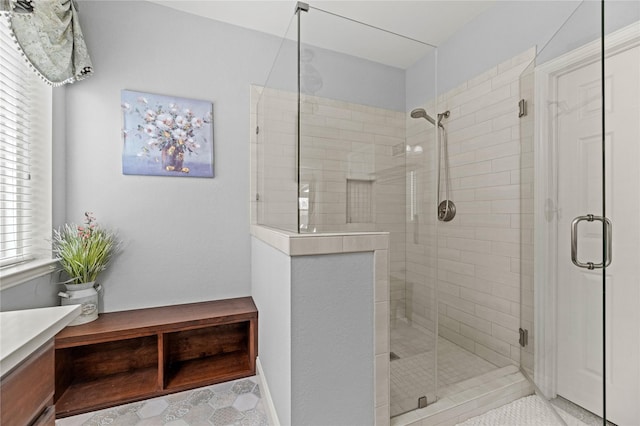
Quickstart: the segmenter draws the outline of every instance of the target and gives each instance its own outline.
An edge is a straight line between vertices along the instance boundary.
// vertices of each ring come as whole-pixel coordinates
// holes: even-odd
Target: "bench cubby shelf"
[[[87,324],[65,328],[55,337],[55,404],[57,417],[64,417],[193,388],[254,375],[257,352],[257,340],[258,312],[251,297],[231,299],[101,314],[97,320]]]

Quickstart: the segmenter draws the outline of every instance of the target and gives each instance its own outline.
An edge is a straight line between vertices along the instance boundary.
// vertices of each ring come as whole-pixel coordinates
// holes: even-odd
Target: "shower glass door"
[[[583,2],[546,45],[539,49],[534,61],[520,77],[520,117],[521,162],[520,177],[521,207],[521,254],[520,261],[521,297],[520,359],[522,369],[535,384],[539,395],[550,401],[550,409],[560,407],[566,411],[585,410],[601,417],[605,416],[605,379],[609,380],[611,360],[605,357],[605,340],[608,344],[611,326],[607,312],[611,310],[611,282],[607,268],[611,259],[612,227],[608,217],[609,204],[605,195],[610,190],[611,151],[609,135],[603,132],[603,101],[610,84],[602,71],[601,3]]]

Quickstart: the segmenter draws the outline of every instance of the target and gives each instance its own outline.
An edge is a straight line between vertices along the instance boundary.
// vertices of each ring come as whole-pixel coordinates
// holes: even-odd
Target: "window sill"
[[[0,290],[4,290],[15,286],[36,278],[46,275],[55,271],[56,267],[57,259],[37,259],[26,262],[17,265],[9,266],[0,269]]]

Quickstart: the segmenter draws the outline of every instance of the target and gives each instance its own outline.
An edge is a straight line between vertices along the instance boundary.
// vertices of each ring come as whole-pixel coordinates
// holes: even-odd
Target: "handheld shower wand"
[[[448,118],[450,114],[448,110],[437,115],[437,122],[430,116],[426,112],[424,108],[416,108],[409,113],[412,118],[424,118],[438,128],[438,141],[442,140],[441,145],[441,152],[439,153],[438,164],[437,194],[438,202],[437,210],[438,220],[446,222],[450,221],[455,217],[456,211],[455,204],[449,198],[449,173],[448,150],[447,133],[445,128],[441,122],[443,118]],[[444,168],[445,198],[442,202],[440,193],[441,187],[441,162],[444,157]]]

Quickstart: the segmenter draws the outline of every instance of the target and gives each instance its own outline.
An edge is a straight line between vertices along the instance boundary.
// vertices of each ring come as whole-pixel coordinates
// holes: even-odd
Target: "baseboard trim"
[[[281,424],[279,421],[277,414],[265,376],[262,367],[259,357],[256,357],[256,366],[260,383],[260,390],[262,399],[264,403],[267,414],[269,421],[269,425],[274,426],[280,426]]]

